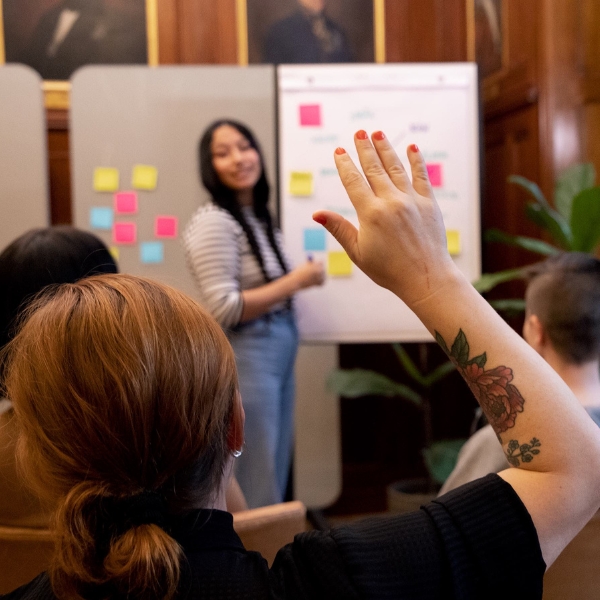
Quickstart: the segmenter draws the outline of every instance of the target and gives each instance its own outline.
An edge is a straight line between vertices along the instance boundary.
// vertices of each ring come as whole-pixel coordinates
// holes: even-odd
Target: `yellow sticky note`
[[[457,230],[446,230],[447,241],[447,245],[448,251],[451,256],[457,255],[461,253],[461,243],[460,232]]]
[[[292,196],[311,196],[314,192],[314,185],[313,174],[310,172],[292,172],[290,178],[289,191]]]
[[[328,256],[327,270],[329,275],[334,277],[349,276],[352,274],[352,262],[346,252],[340,251],[330,252],[329,251]]]
[[[136,189],[149,190],[156,190],[158,173],[156,167],[148,165],[136,165],[133,167],[132,182],[132,187]]]
[[[120,256],[120,252],[118,247],[114,246],[110,246],[109,248],[109,252],[114,260],[118,263]]]
[[[119,172],[117,168],[98,167],[94,169],[93,186],[94,190],[98,192],[116,192],[119,188]]]

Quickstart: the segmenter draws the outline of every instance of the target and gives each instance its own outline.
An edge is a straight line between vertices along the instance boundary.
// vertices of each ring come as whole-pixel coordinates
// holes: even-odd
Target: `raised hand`
[[[341,180],[358,215],[359,226],[358,230],[339,214],[329,211],[317,211],[312,218],[324,226],[340,243],[354,263],[378,284],[396,293],[410,306],[426,298],[443,284],[447,278],[455,276],[457,270],[447,251],[445,231],[441,213],[433,195],[423,157],[415,145],[409,146],[407,152],[412,174],[412,183],[400,160],[383,132],[374,132],[371,143],[365,131],[358,131],[354,139],[364,176],[359,171],[343,148],[335,150],[335,160]]]

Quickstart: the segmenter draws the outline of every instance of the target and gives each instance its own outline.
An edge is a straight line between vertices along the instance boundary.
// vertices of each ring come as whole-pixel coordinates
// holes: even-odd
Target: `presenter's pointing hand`
[[[359,171],[347,153],[340,147],[335,152],[335,160],[341,180],[357,213],[359,224],[359,230],[339,214],[329,211],[317,211],[312,218],[324,226],[341,244],[353,262],[375,282],[395,293],[410,306],[427,298],[448,280],[456,275],[457,270],[447,251],[445,230],[441,213],[433,195],[423,157],[415,145],[409,146],[407,152],[412,174],[412,183],[395,151],[382,132],[375,132],[370,141],[365,131],[358,131],[354,139],[364,176]]]

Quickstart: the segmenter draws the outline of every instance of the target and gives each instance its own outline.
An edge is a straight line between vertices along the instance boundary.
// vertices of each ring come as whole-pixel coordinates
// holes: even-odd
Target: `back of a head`
[[[600,260],[587,254],[571,252],[557,255],[529,269],[529,282],[526,293],[526,308],[528,313],[537,315],[555,351],[568,362],[574,364],[581,364],[597,359],[600,354]]]
[[[93,597],[169,598],[174,594],[179,580],[181,549],[160,521],[208,505],[219,486],[229,452],[227,436],[237,384],[234,354],[218,324],[197,304],[182,293],[153,281],[124,275],[102,275],[55,288],[31,304],[21,328],[7,349],[6,387],[20,427],[18,457],[33,487],[58,505],[55,524],[58,541],[56,560],[50,572],[53,588],[59,597]]]
[[[15,324],[15,318],[28,301],[49,284],[72,283],[90,275],[117,272],[116,264],[103,242],[93,234],[67,226],[56,226],[47,228],[30,230],[13,241],[0,255],[0,342],[0,349],[8,342],[11,336],[11,329]]]

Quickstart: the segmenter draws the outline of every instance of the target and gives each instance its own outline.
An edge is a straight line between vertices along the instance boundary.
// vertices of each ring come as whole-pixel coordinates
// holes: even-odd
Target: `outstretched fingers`
[[[433,193],[425,161],[417,145],[412,143],[407,149],[407,155],[411,166],[412,178],[412,185],[417,193],[426,197],[433,198]]]
[[[358,213],[375,198],[373,191],[350,157],[343,148],[337,148],[334,154],[335,163],[342,183],[354,207]]]
[[[358,247],[357,245],[358,231],[352,224],[343,217],[337,213],[330,211],[321,210],[314,213],[312,217],[314,221],[326,228],[341,245],[351,259],[355,262],[358,256]]]
[[[380,155],[364,130],[360,130],[354,135],[354,140],[361,166],[368,182],[374,193],[379,197],[383,198],[387,195],[396,191],[396,187],[394,183],[391,179],[381,159]]]
[[[393,184],[401,191],[406,192],[410,189],[411,185],[410,178],[398,156],[388,139],[382,131],[377,131],[372,134],[373,144],[384,168]]]

